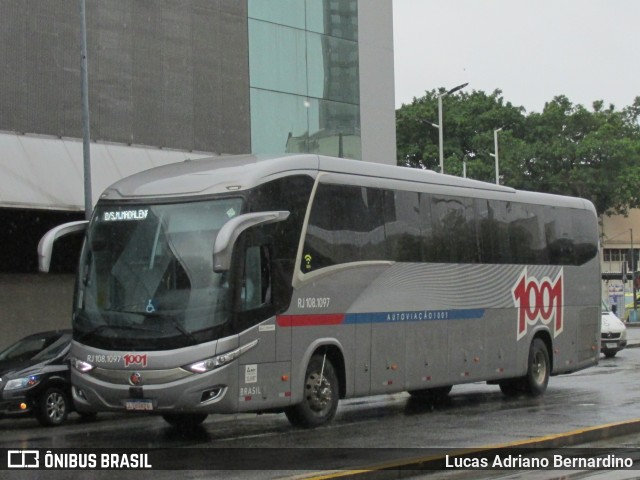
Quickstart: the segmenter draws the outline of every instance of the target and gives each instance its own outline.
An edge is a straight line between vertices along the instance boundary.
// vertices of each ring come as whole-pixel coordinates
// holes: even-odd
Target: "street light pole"
[[[86,37],[86,29],[85,0],[80,0],[79,5],[80,10],[81,32],[81,87],[82,109],[83,147],[84,190],[85,218],[90,219],[93,205],[92,198],[91,170],[90,151],[90,128],[89,111],[88,88],[87,42]]]
[[[503,126],[501,128],[494,130],[494,142],[495,156],[494,154],[495,160],[495,180],[497,185],[499,185],[499,163],[498,142],[498,132],[502,131]]]
[[[440,173],[444,173],[443,156],[443,111],[442,104],[443,106],[442,97],[447,94],[442,94],[438,96],[438,123],[439,145],[439,159]]]
[[[636,297],[637,293],[636,282],[636,268],[637,268],[634,248],[633,237],[633,229],[630,229],[631,258],[632,280],[633,303],[634,319],[637,322],[637,301]]]
[[[460,90],[468,85],[468,82],[451,89],[443,93],[438,96],[438,123],[437,127],[439,131],[439,155],[440,173],[444,173],[443,154],[443,111],[442,98],[448,95]]]

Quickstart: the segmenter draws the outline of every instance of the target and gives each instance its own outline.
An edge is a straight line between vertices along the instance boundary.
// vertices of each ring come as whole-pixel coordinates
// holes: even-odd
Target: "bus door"
[[[236,327],[239,332],[240,348],[245,347],[250,348],[240,357],[238,385],[239,411],[251,411],[274,407],[285,398],[290,390],[289,377],[290,362],[276,362],[277,331],[272,284],[272,246],[264,237],[256,234],[249,234],[242,244],[242,257],[237,268],[238,275],[235,298],[236,306]]]

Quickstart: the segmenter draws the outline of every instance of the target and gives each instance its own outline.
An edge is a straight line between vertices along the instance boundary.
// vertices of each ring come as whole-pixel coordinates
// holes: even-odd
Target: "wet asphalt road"
[[[211,415],[200,428],[190,432],[176,432],[158,416],[101,414],[96,422],[83,422],[79,416],[72,414],[67,425],[56,428],[44,428],[31,419],[5,419],[0,422],[0,447],[9,448],[16,444],[42,448],[52,447],[65,448],[84,447],[88,441],[95,447],[161,448],[190,446],[221,447],[362,447],[364,438],[368,447],[465,447],[514,441],[640,417],[640,348],[622,351],[615,359],[601,359],[599,366],[569,375],[551,378],[546,394],[539,398],[520,397],[515,399],[504,398],[498,387],[478,383],[455,386],[446,404],[441,406],[423,404],[404,393],[341,401],[337,416],[331,424],[315,430],[300,430],[292,428],[284,415]]]
[[[107,448],[111,447],[171,449],[177,447],[210,449],[213,456],[224,448],[241,448],[236,453],[238,468],[242,468],[243,457],[250,459],[260,448],[318,448],[319,453],[328,448],[375,448],[376,458],[385,458],[380,454],[389,449],[430,448],[441,451],[508,443],[606,424],[640,418],[640,348],[628,348],[612,359],[602,358],[598,366],[569,375],[551,378],[546,394],[540,398],[504,398],[498,387],[477,383],[454,387],[447,404],[435,407],[417,402],[406,394],[379,396],[342,402],[335,419],[330,425],[314,430],[292,429],[284,415],[211,415],[202,427],[190,432],[179,432],[170,427],[159,417],[131,415],[101,414],[96,422],[84,423],[77,414],[72,414],[67,425],[56,428],[43,428],[33,419],[0,419],[0,448]],[[224,472],[224,478],[277,478],[298,473],[287,469],[287,459],[275,459],[272,472],[252,472],[244,471]],[[223,478],[220,471],[189,472],[187,478]],[[156,479],[175,478],[177,471],[153,471],[145,474]],[[82,478],[108,478],[113,472],[82,472]],[[326,468],[345,466],[353,459],[343,458],[326,462]],[[141,478],[142,472],[118,472],[118,478]],[[47,472],[47,478],[70,478],[69,472]],[[26,472],[11,472],[11,478],[34,478]],[[310,462],[309,469],[317,469],[317,462]],[[635,436],[625,444],[637,442]],[[365,460],[372,458],[365,450]]]

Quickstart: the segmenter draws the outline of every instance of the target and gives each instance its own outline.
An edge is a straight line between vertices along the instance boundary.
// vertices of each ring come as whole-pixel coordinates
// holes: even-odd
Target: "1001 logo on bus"
[[[563,291],[563,272],[562,268],[553,280],[546,276],[539,280],[532,276],[528,276],[527,268],[525,268],[512,291],[513,298],[518,311],[517,340],[521,339],[527,332],[528,326],[533,326],[539,321],[546,325],[553,321],[554,338],[563,331],[563,308],[564,304]]]

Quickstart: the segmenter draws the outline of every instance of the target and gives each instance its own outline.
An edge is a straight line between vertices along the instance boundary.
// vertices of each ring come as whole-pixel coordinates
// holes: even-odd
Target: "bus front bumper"
[[[71,376],[73,398],[77,410],[81,412],[122,411],[153,413],[185,412],[204,413],[228,413],[237,411],[238,396],[229,394],[237,390],[237,365],[231,364],[213,371],[199,374],[184,371],[178,378],[167,371],[133,371],[97,369],[91,372],[83,373],[73,370]]]

